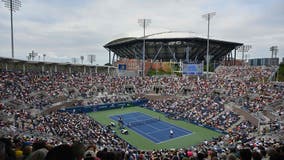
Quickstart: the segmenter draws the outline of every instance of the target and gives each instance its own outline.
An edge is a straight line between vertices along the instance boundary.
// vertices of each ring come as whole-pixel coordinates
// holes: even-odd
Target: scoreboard
[[[183,64],[183,74],[186,75],[202,75],[203,73],[203,63],[199,64]]]

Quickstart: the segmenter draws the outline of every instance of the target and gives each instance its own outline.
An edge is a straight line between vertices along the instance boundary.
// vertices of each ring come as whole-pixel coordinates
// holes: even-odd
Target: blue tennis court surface
[[[133,130],[139,134],[154,142],[155,143],[159,143],[170,140],[170,139],[177,138],[183,136],[190,135],[192,132],[174,125],[158,119],[154,119],[150,116],[139,112],[134,112],[130,113],[110,116],[110,118],[118,122],[120,118],[120,116],[122,120],[124,125]],[[170,130],[173,130],[174,134],[171,136],[170,134]]]

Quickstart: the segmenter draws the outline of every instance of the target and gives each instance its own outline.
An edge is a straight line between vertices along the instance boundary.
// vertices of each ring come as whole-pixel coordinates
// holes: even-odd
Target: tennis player
[[[170,130],[170,138],[172,138],[174,134],[174,132],[171,128]]]
[[[120,129],[123,128],[124,123],[122,117],[123,116],[119,116],[119,120],[118,121],[119,127]]]

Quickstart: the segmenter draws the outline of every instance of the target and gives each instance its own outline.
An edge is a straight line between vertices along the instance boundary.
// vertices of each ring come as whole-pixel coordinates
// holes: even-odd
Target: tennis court
[[[159,119],[159,117],[154,118],[150,116],[140,112],[130,112],[132,113],[114,115],[110,116],[110,118],[118,122],[121,117],[122,120],[124,125],[129,128],[135,131],[135,132],[148,139],[155,143],[160,143],[181,137],[189,135],[192,133],[191,131],[181,128],[172,124],[166,122]],[[170,130],[173,130],[174,134],[170,137]]]

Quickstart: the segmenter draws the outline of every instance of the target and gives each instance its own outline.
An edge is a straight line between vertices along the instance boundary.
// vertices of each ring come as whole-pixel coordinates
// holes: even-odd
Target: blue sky
[[[101,65],[108,62],[108,52],[103,47],[103,45],[114,39],[128,36],[142,36],[142,29],[137,23],[137,19],[142,18],[148,18],[153,20],[147,29],[147,34],[173,30],[191,31],[205,38],[208,30],[206,20],[202,18],[202,15],[209,12],[216,12],[216,16],[212,18],[210,29],[211,38],[237,42],[252,45],[252,49],[248,53],[248,58],[265,57],[270,57],[271,53],[269,49],[272,45],[277,45],[279,49],[278,56],[282,59],[284,55],[284,0],[278,0],[191,0],[22,0],[22,7],[14,15],[15,58],[21,59],[25,59],[29,52],[34,50],[40,54],[47,54],[46,61],[53,61],[70,62],[73,57],[85,56],[92,54],[96,54],[96,63]],[[8,9],[4,7],[4,3],[0,1],[0,57],[11,57],[10,36],[10,15]]]

